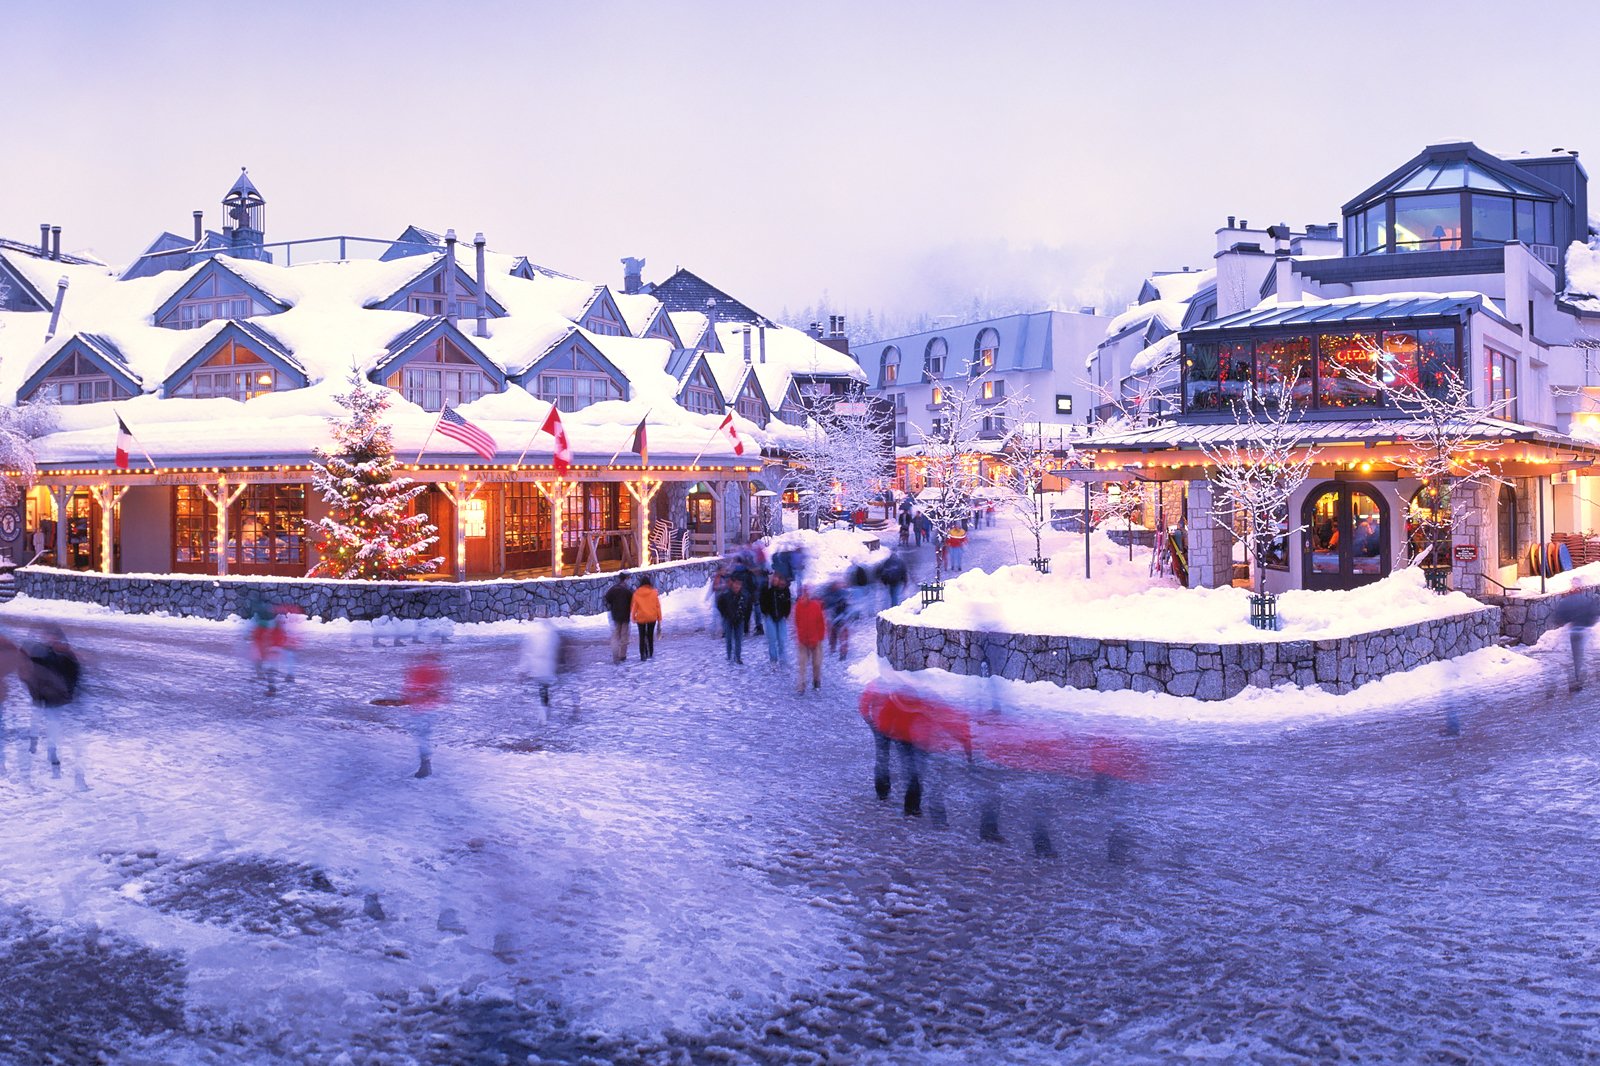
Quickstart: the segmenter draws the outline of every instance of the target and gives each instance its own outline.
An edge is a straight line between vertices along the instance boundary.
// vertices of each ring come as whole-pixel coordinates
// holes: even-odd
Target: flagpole
[[[701,448],[690,465],[693,466],[697,465],[710,443],[716,439],[717,435],[723,431],[723,423],[728,421],[733,413],[733,408],[729,407],[724,414],[724,418],[713,431],[712,435]]]
[[[543,423],[536,423],[536,427],[529,437],[524,447],[519,455],[515,466],[520,467],[532,444],[542,430]]]
[[[623,448],[621,446],[613,456],[608,466],[614,466],[621,453],[629,445],[625,444]],[[649,413],[654,409],[648,409],[645,415],[641,420],[641,425],[647,421]],[[631,444],[631,439],[628,443]]]
[[[157,465],[140,439],[132,432],[131,427],[127,426],[126,421],[119,412],[118,417],[122,428],[126,430],[129,437],[135,441],[139,446],[140,452],[146,456],[147,461],[154,470],[159,469]]]
[[[435,432],[443,413],[442,410],[432,425],[428,434],[425,438],[423,444],[418,453],[413,465],[418,465],[427,446]]]

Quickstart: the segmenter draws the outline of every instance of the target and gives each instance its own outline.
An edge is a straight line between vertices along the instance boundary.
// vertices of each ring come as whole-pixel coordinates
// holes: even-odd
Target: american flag
[[[497,451],[497,444],[489,434],[460,415],[447,404],[441,412],[435,428],[437,432],[462,442],[486,460],[493,460]]]

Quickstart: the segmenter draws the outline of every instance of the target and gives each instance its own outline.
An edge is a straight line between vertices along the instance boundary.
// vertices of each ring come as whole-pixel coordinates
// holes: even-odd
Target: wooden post
[[[442,495],[452,504],[455,521],[455,548],[453,564],[453,575],[456,582],[466,581],[466,528],[465,505],[472,496],[467,489],[466,471],[464,467],[454,482],[434,482]]]
[[[650,531],[649,506],[651,501],[662,486],[662,482],[644,478],[637,483],[623,482],[624,487],[634,501],[634,527],[637,544],[637,566],[650,566],[650,548],[649,537]]]
[[[96,487],[96,498],[101,508],[101,573],[108,574],[116,572],[114,565],[114,521],[115,509],[127,491],[127,487],[114,488],[107,484]]]
[[[58,568],[68,569],[67,556],[67,513],[71,498],[72,491],[69,486],[59,486],[51,490],[56,509],[55,564]]]
[[[720,557],[726,554],[726,535],[725,522],[726,492],[729,482],[711,482],[715,486],[713,497],[715,504],[714,527],[714,554]]]
[[[551,504],[551,515],[552,545],[551,550],[552,576],[561,577],[563,571],[564,505],[566,484],[564,479],[559,478],[553,482],[548,483],[537,481],[532,482],[541,495]]]
[[[217,572],[218,576],[225,576],[229,573],[228,558],[229,514],[231,506],[245,490],[248,484],[241,484],[230,494],[228,488],[228,478],[226,474],[220,474],[217,487],[214,491],[202,484],[197,486],[216,511]]]

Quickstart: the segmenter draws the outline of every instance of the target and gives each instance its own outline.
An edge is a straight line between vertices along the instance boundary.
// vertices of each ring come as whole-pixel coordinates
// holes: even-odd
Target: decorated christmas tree
[[[430,552],[438,540],[437,531],[425,514],[410,514],[410,503],[427,488],[396,472],[392,431],[381,419],[392,398],[387,389],[373,387],[353,374],[350,391],[335,397],[347,413],[330,418],[335,443],[330,449],[318,449],[313,464],[313,486],[329,507],[329,514],[311,526],[321,559],[310,576],[349,579],[395,579],[433,572],[443,560]]]

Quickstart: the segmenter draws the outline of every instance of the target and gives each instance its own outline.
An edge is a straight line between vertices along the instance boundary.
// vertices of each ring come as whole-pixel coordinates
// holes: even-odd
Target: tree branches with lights
[[[848,515],[876,500],[893,473],[893,455],[890,440],[874,414],[863,387],[857,385],[835,403],[814,405],[812,418],[807,424],[803,439],[788,448],[794,467],[792,482],[799,489],[802,512],[810,515],[814,521],[835,506]]]
[[[346,413],[329,418],[335,446],[316,450],[312,466],[313,486],[329,507],[329,514],[310,527],[321,557],[309,576],[345,579],[396,579],[432,573],[443,561],[430,551],[438,542],[437,530],[425,514],[409,514],[412,503],[427,487],[397,472],[391,429],[382,419],[393,397],[388,389],[374,387],[353,373],[350,391],[334,397]]]
[[[36,440],[58,427],[58,409],[54,399],[41,399],[12,407],[0,405],[0,507],[14,507],[37,479]]]
[[[1307,480],[1319,450],[1310,442],[1308,429],[1293,404],[1300,376],[1296,374],[1258,389],[1254,402],[1235,400],[1232,405],[1236,429],[1226,442],[1198,442],[1198,449],[1215,468],[1212,478],[1219,502],[1209,516],[1244,547],[1256,578],[1256,596],[1265,596],[1265,564],[1287,544],[1287,538],[1305,528],[1289,524],[1289,501],[1295,491]],[[1242,527],[1234,521],[1237,514],[1243,517]]]
[[[1021,397],[1008,397],[985,401],[980,398],[985,374],[963,382],[940,383],[941,400],[930,430],[918,426],[923,476],[926,487],[919,498],[923,500],[923,510],[939,543],[971,517],[982,489],[989,483],[983,472],[979,443],[984,437],[984,422],[988,420],[991,433],[1000,433],[996,425],[1013,425],[1012,414]],[[935,552],[935,582],[942,581],[942,563]]]

